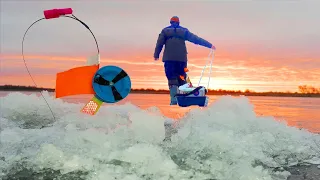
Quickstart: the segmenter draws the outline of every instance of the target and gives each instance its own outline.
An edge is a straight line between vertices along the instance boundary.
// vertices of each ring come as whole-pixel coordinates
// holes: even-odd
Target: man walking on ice
[[[159,35],[156,45],[154,53],[154,59],[158,60],[164,44],[165,46],[163,55],[162,60],[164,64],[165,73],[167,78],[170,92],[170,105],[176,105],[177,101],[175,97],[178,91],[178,87],[185,84],[186,74],[184,70],[187,66],[187,50],[186,46],[185,41],[188,41],[193,43],[199,45],[215,50],[216,48],[209,42],[203,39],[192,33],[186,28],[180,26],[180,21],[177,16],[173,16],[170,20],[170,26],[164,28]],[[184,77],[182,80],[180,76]]]

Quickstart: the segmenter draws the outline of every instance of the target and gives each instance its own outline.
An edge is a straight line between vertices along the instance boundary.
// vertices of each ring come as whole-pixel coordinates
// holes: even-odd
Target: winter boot
[[[172,85],[169,87],[170,91],[170,105],[177,105],[177,98],[175,96],[178,92],[178,87],[176,85]]]

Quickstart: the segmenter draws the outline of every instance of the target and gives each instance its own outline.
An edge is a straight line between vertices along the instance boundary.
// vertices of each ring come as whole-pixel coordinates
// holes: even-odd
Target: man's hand
[[[158,58],[154,58],[155,61],[158,61],[160,59]]]
[[[212,50],[216,50],[216,48],[213,44],[211,48]]]

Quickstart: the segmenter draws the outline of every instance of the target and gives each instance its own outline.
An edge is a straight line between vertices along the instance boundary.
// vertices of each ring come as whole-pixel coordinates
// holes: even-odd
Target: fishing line
[[[28,72],[28,73],[32,80],[35,86],[38,87],[30,72],[25,59],[24,52],[24,43],[26,35],[30,28],[35,24],[41,21],[41,20],[45,20],[47,18],[41,18],[37,20],[30,25],[25,32],[22,41],[22,56],[24,63],[25,66]],[[75,20],[79,22],[83,25],[89,30],[93,37],[95,41],[97,49],[98,55],[100,51],[99,48],[96,38],[93,33],[90,29],[88,25],[82,21],[72,14],[72,16],[63,15],[60,17],[67,17]],[[52,109],[44,96],[40,90],[40,93],[42,97],[45,101],[49,109],[50,110],[54,120],[56,121],[56,118],[52,110]]]

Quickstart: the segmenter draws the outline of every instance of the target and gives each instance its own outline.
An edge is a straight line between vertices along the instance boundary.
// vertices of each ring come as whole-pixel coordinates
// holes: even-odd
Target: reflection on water
[[[320,132],[320,98],[311,98],[289,97],[266,97],[252,96],[248,97],[250,101],[254,106],[256,114],[259,116],[272,116],[279,120],[283,120],[287,121],[290,126],[294,126],[298,127],[305,128],[313,132]],[[191,107],[187,107],[169,106],[169,95],[163,94],[130,94],[126,99],[116,104],[123,104],[129,102],[144,109],[152,107],[158,107],[162,113],[166,116],[174,119],[178,119],[182,117],[188,111],[193,108],[200,108],[196,106]],[[63,98],[62,99],[67,102],[72,103],[85,103],[92,98],[92,95],[82,95],[80,96],[74,96]],[[211,104],[219,96],[210,96],[209,104]],[[10,92],[0,92],[0,97],[4,96]],[[30,94],[34,92],[26,92],[26,94]],[[110,104],[102,104],[105,106]]]

